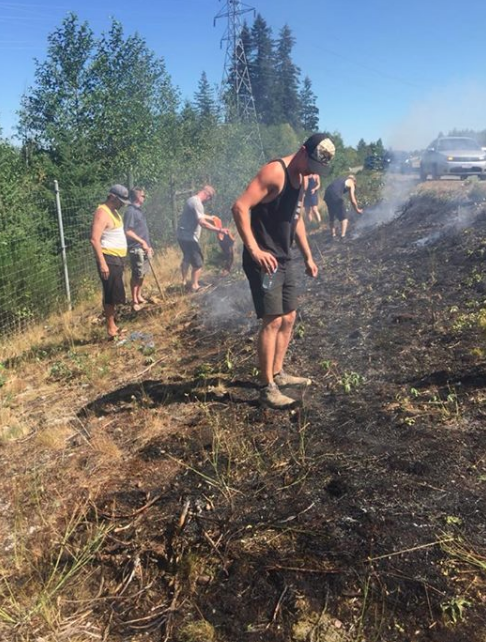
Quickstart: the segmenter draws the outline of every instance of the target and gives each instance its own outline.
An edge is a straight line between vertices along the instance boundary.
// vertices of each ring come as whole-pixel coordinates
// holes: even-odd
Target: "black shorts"
[[[277,272],[273,275],[271,287],[267,289],[262,288],[262,282],[264,275],[259,265],[254,262],[248,254],[244,251],[243,256],[243,269],[249,281],[252,296],[257,318],[261,318],[265,316],[281,316],[297,309],[297,295],[296,268],[295,261],[291,260],[279,262]]]
[[[340,221],[347,219],[347,215],[345,206],[343,198],[339,200],[325,200],[328,209],[331,226],[336,218]]]
[[[203,265],[203,256],[201,248],[198,242],[193,240],[190,241],[177,239],[183,254],[183,262],[184,262],[190,265],[195,269],[200,269]]]
[[[102,279],[100,268],[98,264],[98,270],[102,284],[103,292],[103,305],[111,305],[122,304],[126,302],[124,285],[123,281],[124,259],[125,258],[121,257],[104,254],[105,260],[109,269],[109,274],[108,279]]]

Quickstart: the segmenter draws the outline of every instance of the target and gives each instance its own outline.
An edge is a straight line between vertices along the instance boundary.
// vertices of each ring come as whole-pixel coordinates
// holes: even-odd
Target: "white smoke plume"
[[[352,237],[357,237],[375,227],[390,221],[400,214],[404,205],[415,190],[418,182],[418,176],[403,175],[387,172],[384,176],[384,182],[381,201],[376,205],[365,209],[354,224],[352,232]],[[359,205],[359,176],[358,181],[357,196]]]
[[[460,130],[465,129],[480,131],[486,129],[485,116],[486,92],[485,86],[473,81],[454,82],[446,87],[432,91],[421,100],[413,105],[406,117],[395,125],[385,138],[392,148],[410,151],[423,149],[433,141],[440,132],[446,135],[454,129]]]

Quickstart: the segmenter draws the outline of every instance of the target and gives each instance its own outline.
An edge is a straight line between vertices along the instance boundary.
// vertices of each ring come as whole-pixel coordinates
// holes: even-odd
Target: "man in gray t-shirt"
[[[183,285],[189,287],[192,292],[196,292],[200,289],[199,280],[203,264],[203,257],[199,241],[202,226],[216,233],[227,233],[227,230],[222,230],[213,224],[213,217],[204,213],[204,203],[209,201],[215,196],[215,189],[211,186],[206,184],[198,193],[187,200],[179,220],[177,231],[177,239],[183,253],[183,257],[181,265],[181,269]],[[192,269],[190,284],[186,284],[189,268],[190,266]]]

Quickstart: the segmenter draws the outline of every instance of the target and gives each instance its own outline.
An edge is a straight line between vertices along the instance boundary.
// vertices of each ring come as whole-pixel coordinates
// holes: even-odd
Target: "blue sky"
[[[311,79],[319,108],[321,129],[341,132],[346,144],[355,145],[362,136],[367,142],[381,137],[387,146],[410,150],[424,147],[441,131],[457,128],[486,129],[486,0],[472,0],[463,4],[455,0],[312,0],[301,5],[293,0],[257,0],[240,4],[262,14],[276,37],[284,24],[289,25],[296,40],[293,60]],[[112,16],[122,23],[126,33],[140,32],[151,50],[164,59],[173,83],[179,87],[183,96],[192,99],[203,69],[212,84],[219,84],[222,78],[226,43],[219,47],[227,24],[222,18],[213,26],[213,18],[223,10],[226,0],[69,0],[24,0],[8,2],[0,1],[0,76],[2,83],[0,122],[4,135],[12,134],[21,97],[34,82],[35,58],[43,62],[46,54],[47,37],[71,10],[87,21],[96,35],[109,29]]]

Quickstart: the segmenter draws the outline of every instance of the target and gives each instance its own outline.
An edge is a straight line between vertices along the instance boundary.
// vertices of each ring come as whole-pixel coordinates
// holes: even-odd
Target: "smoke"
[[[415,241],[414,245],[420,248],[430,246],[439,241],[443,238],[450,235],[453,236],[465,228],[470,226],[476,219],[479,213],[479,209],[477,209],[459,204],[456,209],[451,210],[441,218],[441,224],[440,229],[430,234]]]
[[[232,327],[247,330],[251,329],[256,324],[256,320],[249,287],[246,279],[237,281],[232,280],[225,280],[219,282],[215,289],[205,294],[203,303],[204,313],[202,317],[205,326],[217,329],[221,327],[225,328]]]
[[[454,129],[481,131],[485,129],[484,108],[486,101],[486,88],[473,81],[454,82],[446,87],[432,91],[419,102],[414,103],[409,112],[403,120],[396,123],[386,137],[392,148],[410,151],[423,149],[442,132],[445,136]]]
[[[389,222],[401,213],[404,205],[415,190],[417,183],[417,176],[404,175],[387,172],[384,176],[384,183],[380,202],[374,206],[366,208],[353,227],[352,236],[354,238],[358,237],[364,233],[378,226]],[[359,179],[358,177],[357,198],[359,205]]]
[[[397,122],[385,138],[389,141],[389,146],[395,150],[412,152],[424,149],[442,132],[445,136],[454,130],[483,131],[485,127],[484,108],[486,101],[486,88],[473,81],[457,81],[445,87],[433,90],[420,101],[413,104],[409,112],[403,120]],[[354,236],[358,236],[365,231],[390,221],[398,215],[414,191],[417,184],[417,176],[386,173],[381,202],[377,206],[367,209],[354,226]],[[455,229],[460,224],[458,219],[452,224]]]

